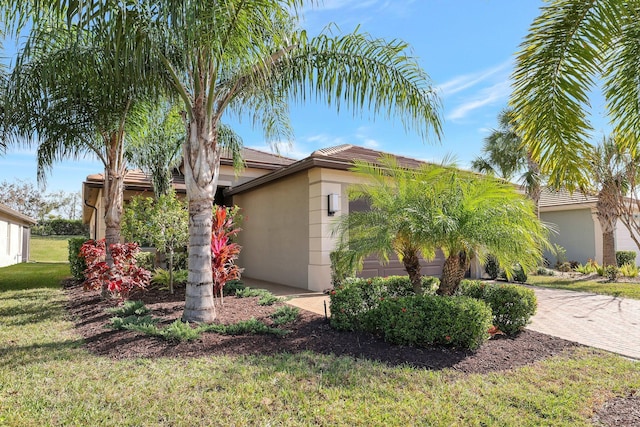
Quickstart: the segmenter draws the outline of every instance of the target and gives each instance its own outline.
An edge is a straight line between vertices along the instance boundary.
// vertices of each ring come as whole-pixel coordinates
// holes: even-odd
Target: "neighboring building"
[[[29,255],[30,227],[36,224],[36,220],[18,212],[0,203],[0,267],[2,267],[28,261]]]
[[[590,259],[594,260],[601,264],[603,260],[602,231],[597,217],[596,210],[597,197],[585,195],[578,192],[571,194],[566,191],[556,191],[544,190],[541,196],[539,207],[541,219],[545,222],[551,224],[555,230],[549,238],[552,243],[562,246],[566,251],[567,261],[576,261],[584,265]],[[617,221],[615,236],[616,250],[631,250],[637,252],[636,264],[640,264],[640,253],[628,230],[621,221]],[[555,265],[557,259],[555,255],[548,252],[545,255],[551,266]]]

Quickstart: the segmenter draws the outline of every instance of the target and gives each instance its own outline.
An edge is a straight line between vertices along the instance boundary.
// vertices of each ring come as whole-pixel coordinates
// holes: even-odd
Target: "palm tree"
[[[135,28],[126,14],[113,14],[109,20],[94,20],[91,30],[34,26],[9,80],[8,99],[10,122],[18,135],[37,138],[38,179],[44,181],[46,174],[55,162],[65,158],[81,158],[87,155],[94,155],[104,163],[104,193],[106,246],[120,242],[120,224],[122,213],[122,198],[126,161],[124,156],[125,138],[130,117],[136,114],[136,103],[153,96],[155,87],[152,79],[145,78],[148,61],[134,58],[133,52],[137,49]],[[107,262],[112,263],[111,253],[107,250]]]
[[[635,136],[640,134],[640,87],[637,83],[640,79],[640,50],[636,47],[640,32],[639,3],[619,0],[596,1],[568,0],[554,0],[542,6],[540,16],[534,20],[517,56],[516,68],[513,74],[514,90],[510,101],[516,115],[519,133],[549,178],[551,184],[556,187],[583,188],[588,186],[588,166],[584,159],[589,157],[592,126],[588,118],[589,96],[597,81],[601,82],[608,115],[615,133],[624,147],[637,149]]]
[[[524,170],[519,179],[524,184],[526,193],[534,203],[537,212],[542,189],[540,169],[537,163],[533,158],[531,153],[524,144],[517,131],[513,109],[505,109],[498,115],[498,128],[494,130],[485,139],[482,151],[485,157],[479,156],[472,161],[471,168],[479,172],[492,174],[509,181],[516,177],[516,175]]]
[[[350,190],[350,199],[363,198],[369,201],[371,208],[368,212],[354,212],[340,218],[336,229],[340,239],[338,249],[352,251],[355,261],[375,253],[384,261],[394,251],[403,262],[415,289],[419,292],[420,272],[418,254],[428,259],[433,257],[436,249],[442,250],[446,257],[438,293],[450,295],[455,292],[473,257],[484,259],[491,253],[511,276],[517,262],[526,270],[535,267],[542,256],[542,250],[548,244],[546,239],[547,231],[536,215],[531,201],[523,197],[510,184],[488,177],[482,177],[447,166],[426,165],[414,170],[402,168],[392,157],[382,157],[378,166],[357,161],[353,170],[368,182]]]
[[[625,158],[620,146],[613,138],[604,138],[601,144],[594,148],[588,160],[590,176],[593,184],[596,188],[597,193],[596,212],[602,231],[603,241],[603,266],[616,265],[615,228],[620,214],[619,209],[627,188],[627,172]]]
[[[303,102],[310,97],[323,100],[337,108],[345,106],[356,111],[368,109],[375,115],[398,116],[408,130],[415,130],[424,137],[432,131],[439,139],[441,128],[438,98],[427,75],[407,52],[407,45],[400,41],[387,42],[359,32],[334,37],[324,34],[311,39],[297,27],[297,18],[305,3],[301,0],[222,0],[214,2],[203,0],[167,0],[132,2],[66,1],[37,2],[37,9],[13,1],[15,10],[26,7],[28,15],[44,16],[52,10],[70,17],[74,25],[92,27],[92,21],[122,14],[131,17],[130,24],[138,29],[138,48],[131,56],[137,60],[159,59],[154,73],[144,72],[166,83],[171,94],[184,102],[187,135],[183,150],[185,177],[190,216],[189,269],[184,320],[210,322],[215,318],[210,249],[213,199],[216,191],[222,147],[218,140],[221,117],[225,114],[250,115],[254,123],[263,127],[267,141],[291,138],[291,130],[288,118],[288,105],[291,100]],[[34,27],[47,20],[33,17]]]

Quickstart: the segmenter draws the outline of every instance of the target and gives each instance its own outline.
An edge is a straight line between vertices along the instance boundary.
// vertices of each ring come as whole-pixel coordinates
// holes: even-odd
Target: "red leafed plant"
[[[110,292],[121,299],[127,299],[131,291],[135,288],[145,288],[150,281],[151,273],[147,270],[138,266],[135,256],[140,250],[136,243],[115,244],[110,246],[114,264],[111,268],[105,261],[105,241],[102,239],[98,241],[90,240],[82,245],[79,255],[84,258],[87,268],[84,272],[85,279],[83,283],[84,289],[99,290],[104,282]]]
[[[242,270],[235,263],[241,250],[241,245],[231,241],[232,237],[237,235],[242,229],[235,227],[234,220],[238,213],[238,207],[228,208],[221,206],[216,206],[214,212],[212,231],[211,249],[212,255],[212,269],[214,288],[214,295],[220,295],[222,302],[223,294],[223,289],[227,281],[239,279]]]

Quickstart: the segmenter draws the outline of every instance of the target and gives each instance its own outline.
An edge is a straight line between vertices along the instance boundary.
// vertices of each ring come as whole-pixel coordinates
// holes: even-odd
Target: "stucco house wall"
[[[543,221],[554,225],[557,232],[551,233],[550,240],[553,244],[557,244],[565,248],[568,261],[576,261],[582,264],[586,263],[590,259],[596,259],[601,251],[601,243],[599,248],[596,248],[596,237],[594,219],[590,208],[585,208],[581,209],[575,209],[545,212],[541,212],[540,216]],[[555,255],[548,251],[544,254],[552,266],[556,264],[557,259]]]
[[[616,225],[615,237],[616,245],[616,250],[621,251],[632,251],[636,252],[636,265],[640,265],[640,251],[638,247],[632,238],[630,232],[622,222],[619,219]]]
[[[237,236],[242,249],[237,265],[245,269],[242,276],[257,278],[299,288],[307,288],[309,257],[309,182],[306,171],[296,174],[234,196],[233,203],[241,208],[243,231]]]
[[[37,224],[35,220],[12,209],[4,205],[0,204],[0,267],[3,267],[23,262],[29,261],[29,250],[30,226]]]

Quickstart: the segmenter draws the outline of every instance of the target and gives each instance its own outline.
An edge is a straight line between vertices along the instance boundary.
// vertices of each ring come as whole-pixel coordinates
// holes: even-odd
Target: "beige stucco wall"
[[[622,222],[618,220],[615,233],[616,250],[621,251],[636,251],[636,265],[640,265],[640,251],[638,247],[631,237],[630,232]],[[640,240],[640,236],[637,236],[639,241]]]
[[[543,221],[555,225],[557,233],[551,233],[550,240],[553,244],[558,244],[566,249],[567,261],[576,261],[583,264],[590,259],[594,259],[600,263],[602,262],[602,243],[600,227],[597,220],[592,212],[591,208],[587,208],[541,212],[540,216]],[[552,266],[556,263],[556,256],[547,252],[545,255]]]
[[[239,242],[243,247],[238,264],[245,269],[244,276],[307,289],[309,257],[309,186],[307,172],[302,172],[234,196],[234,204],[238,205],[244,218],[242,225],[243,230],[239,235]]]

